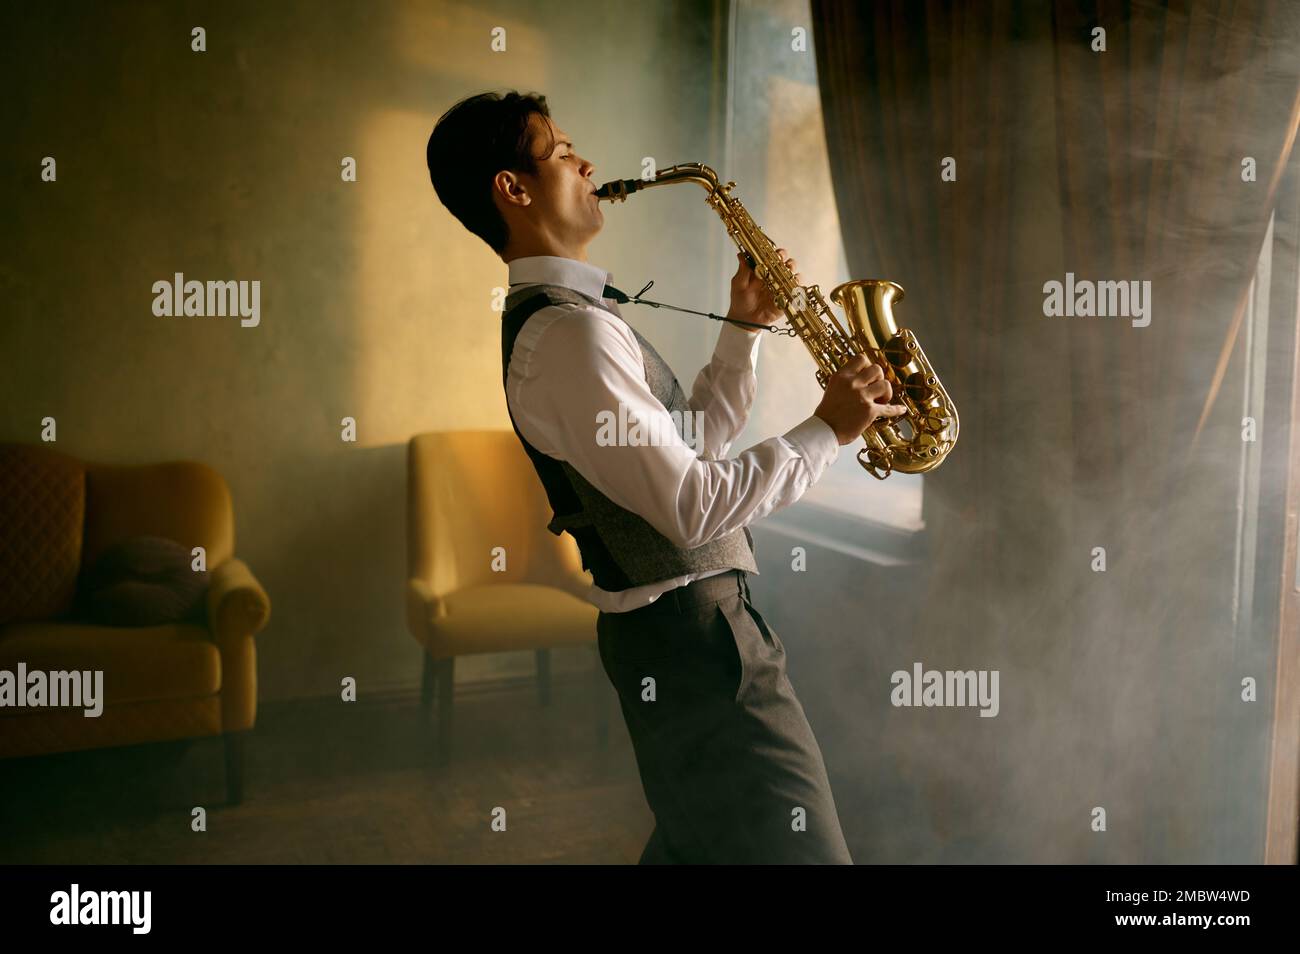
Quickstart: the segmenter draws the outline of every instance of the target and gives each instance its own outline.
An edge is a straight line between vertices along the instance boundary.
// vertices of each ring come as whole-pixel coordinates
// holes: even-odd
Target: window
[[[807,51],[799,52],[771,43],[774,36],[791,36],[795,27],[807,28],[812,21],[807,0],[739,0],[730,6],[725,149],[719,175],[737,182],[733,195],[741,201],[757,225],[795,260],[805,285],[817,285],[827,304],[832,287],[849,279],[875,277],[848,275],[829,169],[812,37],[807,37]],[[838,460],[801,501],[765,520],[762,526],[823,544],[849,554],[888,563],[908,558],[919,539],[923,476],[896,473],[881,482],[860,466],[855,456],[865,442],[842,446]],[[759,394],[748,426],[734,446],[741,449],[772,435],[783,433],[813,413],[822,393],[815,379],[816,366],[800,339],[767,335],[759,352]]]

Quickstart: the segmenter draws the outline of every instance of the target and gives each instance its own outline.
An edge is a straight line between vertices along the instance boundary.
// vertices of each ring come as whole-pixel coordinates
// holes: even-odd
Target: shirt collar
[[[529,256],[515,259],[508,263],[510,285],[537,283],[555,285],[575,290],[597,300],[605,300],[604,286],[612,281],[612,274],[592,264],[558,256]]]

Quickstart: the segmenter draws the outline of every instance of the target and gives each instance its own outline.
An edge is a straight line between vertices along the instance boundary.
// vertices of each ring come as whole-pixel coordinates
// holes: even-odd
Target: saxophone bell
[[[830,292],[830,300],[843,309],[857,350],[881,366],[894,391],[894,400],[908,407],[908,414],[898,420],[879,418],[862,434],[868,445],[857,454],[862,466],[881,479],[894,469],[909,473],[925,473],[940,465],[956,442],[958,422],[955,408],[911,330],[898,328],[891,306],[904,298],[904,289],[892,280],[854,280],[837,286]],[[904,434],[899,424],[904,422],[912,433]]]

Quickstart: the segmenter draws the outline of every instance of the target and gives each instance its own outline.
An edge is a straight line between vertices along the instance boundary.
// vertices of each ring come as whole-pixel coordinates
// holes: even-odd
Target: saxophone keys
[[[904,378],[903,387],[908,397],[918,405],[925,405],[930,403],[934,397],[936,392],[935,386],[937,382],[936,377],[923,371],[916,371]]]
[[[912,363],[916,355],[917,345],[914,337],[910,336],[910,332],[903,332],[890,339],[885,345],[883,350],[889,363],[896,368],[901,369]]]
[[[951,415],[941,407],[927,409],[920,417],[919,422],[923,431],[932,434],[939,434],[945,431],[952,422]]]
[[[857,459],[860,465],[878,479],[883,480],[892,472],[892,463],[888,453],[874,447],[865,447],[858,450]]]
[[[938,439],[932,434],[926,431],[920,431],[912,442],[911,451],[914,455],[922,459],[932,459],[938,456],[941,451]]]

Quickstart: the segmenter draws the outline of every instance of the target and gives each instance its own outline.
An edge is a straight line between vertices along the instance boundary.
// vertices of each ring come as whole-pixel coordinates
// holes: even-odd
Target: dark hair
[[[529,128],[530,116],[534,113],[549,118],[549,108],[545,96],[511,91],[502,96],[493,92],[485,92],[462,100],[445,112],[436,123],[428,141],[426,155],[431,181],[441,202],[468,230],[482,238],[498,255],[504,251],[508,238],[507,224],[492,199],[492,180],[499,171],[506,170],[536,174],[539,168],[532,154],[533,138]],[[549,149],[544,155],[549,156],[556,149],[553,132]]]

